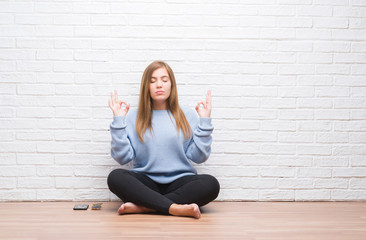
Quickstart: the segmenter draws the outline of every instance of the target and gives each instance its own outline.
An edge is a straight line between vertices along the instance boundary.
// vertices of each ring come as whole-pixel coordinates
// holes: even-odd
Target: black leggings
[[[144,174],[122,169],[115,169],[109,174],[107,182],[110,190],[124,202],[129,202],[168,214],[169,212],[169,208],[173,203],[180,204],[188,204],[195,203],[199,206],[203,206],[217,198],[220,188],[219,183],[215,177],[205,174],[184,176],[168,184],[161,184],[154,181]]]

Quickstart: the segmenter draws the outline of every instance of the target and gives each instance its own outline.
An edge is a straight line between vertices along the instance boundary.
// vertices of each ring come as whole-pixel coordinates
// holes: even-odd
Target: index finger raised
[[[211,104],[212,98],[211,94],[211,90],[208,90],[207,94],[206,95],[206,102],[207,104]]]

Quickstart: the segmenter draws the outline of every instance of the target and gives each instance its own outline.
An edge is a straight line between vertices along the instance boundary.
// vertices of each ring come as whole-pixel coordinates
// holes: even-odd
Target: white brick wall
[[[176,73],[181,104],[193,107],[209,88],[213,91],[213,105],[214,140],[211,158],[203,165],[195,165],[200,173],[210,173],[218,178],[222,187],[219,200],[290,201],[321,201],[366,200],[366,0],[269,0],[193,1],[181,0],[101,1],[20,1],[2,0],[0,4],[0,201],[85,200],[118,200],[107,188],[106,177],[112,169],[120,167],[110,156],[110,134],[108,130],[113,115],[107,105],[109,93],[115,88],[135,109],[137,105],[140,81],[143,70],[152,60],[161,59],[167,61]]]

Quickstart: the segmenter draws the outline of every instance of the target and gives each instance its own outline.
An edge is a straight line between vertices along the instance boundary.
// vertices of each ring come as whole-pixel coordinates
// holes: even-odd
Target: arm
[[[186,150],[186,156],[194,162],[197,163],[202,163],[207,160],[211,152],[211,148],[212,138],[211,134],[213,130],[213,126],[211,123],[211,118],[204,117],[197,118],[193,121],[192,128],[192,136]]]
[[[126,115],[130,108],[130,104],[128,104],[124,101],[118,99],[117,91],[115,89],[114,93],[116,94],[111,93],[111,98],[108,103],[113,113],[113,121],[110,126],[110,130],[112,139],[111,144],[111,156],[119,163],[123,165],[127,163],[135,158],[135,152],[130,141],[128,137],[127,130]],[[127,106],[122,110],[122,104]]]
[[[211,91],[209,90],[206,95],[206,99],[202,101],[197,103],[196,108],[195,108],[200,118],[198,120],[197,116],[191,116],[191,125],[193,133],[192,132],[192,137],[186,151],[186,157],[197,163],[201,163],[207,160],[211,152],[211,148],[212,138],[211,134],[213,130],[213,126],[211,123],[211,119],[210,114],[211,116],[212,102]],[[201,105],[204,107],[200,108],[200,106]]]
[[[114,116],[113,121],[110,125],[110,130],[112,139],[111,144],[111,155],[116,161],[122,165],[127,163],[134,159],[135,159],[135,152],[133,148],[129,138],[128,139],[126,117],[124,116]]]

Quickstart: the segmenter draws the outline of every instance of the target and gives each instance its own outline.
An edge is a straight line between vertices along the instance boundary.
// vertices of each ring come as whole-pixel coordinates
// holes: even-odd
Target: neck
[[[153,102],[153,110],[166,110],[168,109],[167,104],[167,102],[166,101],[161,103]]]

